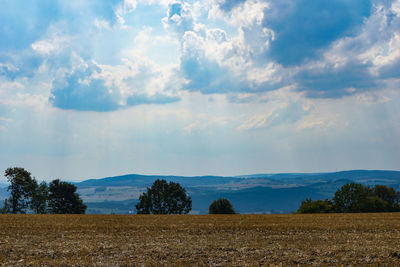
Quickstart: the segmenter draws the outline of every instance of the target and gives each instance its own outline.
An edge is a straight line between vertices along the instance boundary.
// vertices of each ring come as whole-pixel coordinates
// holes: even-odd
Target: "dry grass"
[[[275,264],[292,265],[331,265],[348,264],[359,265],[400,265],[400,214],[335,214],[333,215],[248,215],[218,216],[149,216],[85,215],[0,215],[0,262],[4,265],[37,265],[122,266],[131,265],[148,266],[171,265],[255,266]]]

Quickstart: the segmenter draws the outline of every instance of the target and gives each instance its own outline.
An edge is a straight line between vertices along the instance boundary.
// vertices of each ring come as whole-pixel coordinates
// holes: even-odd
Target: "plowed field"
[[[241,266],[298,265],[369,265],[400,265],[400,214],[383,214],[288,215],[255,215],[207,216],[187,215],[183,216],[91,215],[0,215],[0,264],[8,266],[50,266],[54,265],[99,266],[124,266],[128,265],[151,266],[191,266],[195,265],[220,266]]]

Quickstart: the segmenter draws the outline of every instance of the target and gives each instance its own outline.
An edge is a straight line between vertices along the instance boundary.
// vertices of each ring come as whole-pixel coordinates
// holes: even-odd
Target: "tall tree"
[[[51,213],[62,214],[84,214],[86,210],[87,206],[83,202],[82,200],[76,192],[77,188],[75,185],[66,182],[62,182],[58,179],[52,181],[49,185],[48,206]]]
[[[186,214],[190,212],[192,205],[191,197],[186,195],[186,191],[179,183],[169,182],[168,184],[166,180],[161,180],[157,179],[150,188],[147,188],[147,191],[142,194],[139,198],[139,202],[136,206],[137,212],[139,214]]]
[[[32,179],[31,173],[27,171],[24,168],[17,167],[13,168],[9,168],[5,170],[5,176],[10,183],[10,185],[7,190],[10,191],[10,195],[9,201],[10,209],[11,213],[26,213],[26,210],[29,206],[32,198],[32,194],[37,186],[37,182],[33,177]]]

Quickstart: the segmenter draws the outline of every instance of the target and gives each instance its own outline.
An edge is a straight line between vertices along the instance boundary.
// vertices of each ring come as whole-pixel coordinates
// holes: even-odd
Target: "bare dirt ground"
[[[206,215],[202,216],[192,215],[177,216],[59,215],[0,215],[0,263],[4,266],[51,266],[55,265],[84,266],[200,266],[238,266],[303,265],[400,265],[400,214],[376,214],[290,215],[224,215],[216,216]]]

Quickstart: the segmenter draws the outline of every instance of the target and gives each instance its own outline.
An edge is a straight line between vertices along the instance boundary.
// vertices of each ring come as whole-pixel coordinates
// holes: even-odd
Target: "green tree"
[[[47,203],[49,195],[49,189],[46,183],[47,182],[42,181],[33,192],[31,201],[30,206],[33,211],[38,214],[43,214],[47,213],[48,210]]]
[[[333,205],[332,201],[328,199],[323,200],[319,200],[313,201],[309,198],[302,202],[297,212],[298,213],[329,213],[334,212]]]
[[[37,186],[36,179],[32,178],[31,173],[22,168],[17,167],[13,168],[8,168],[5,172],[5,176],[10,183],[10,185],[7,190],[10,191],[10,196],[9,201],[10,209],[11,213],[26,213],[26,210],[29,206],[32,198],[32,194]]]
[[[369,186],[365,186],[361,184],[352,183],[348,183],[335,192],[333,202],[326,199],[325,201],[320,200],[314,201],[307,199],[301,203],[301,205],[298,210],[299,213],[337,212],[340,213],[347,212],[377,212],[400,211],[399,198],[400,200],[400,192],[396,192],[394,188],[381,185],[377,185],[372,188]]]
[[[236,213],[232,205],[228,199],[223,198],[219,198],[211,203],[209,207],[209,214],[234,214]]]
[[[84,214],[87,208],[76,192],[77,188],[75,185],[66,182],[62,182],[58,179],[52,181],[49,185],[48,206],[51,213],[60,214]]]
[[[382,199],[376,196],[369,196],[365,198],[360,200],[359,208],[359,212],[385,212],[390,210],[390,207],[388,203]]]
[[[342,188],[336,191],[333,199],[334,207],[337,212],[346,212],[350,213],[357,212],[364,212],[367,206],[364,203],[368,202],[367,197],[373,196],[372,191],[369,187],[364,186],[360,184],[353,183],[349,183],[342,186]]]
[[[166,180],[161,180],[157,179],[150,188],[147,188],[147,191],[140,195],[139,202],[136,206],[137,212],[139,214],[186,214],[190,212],[192,205],[191,197],[186,195],[186,191],[179,183],[169,182],[168,184]]]
[[[387,207],[385,211],[393,211],[396,209],[397,199],[397,194],[394,188],[385,186],[386,185],[375,185],[372,190],[373,191],[373,195],[381,199],[385,202],[387,203]]]

